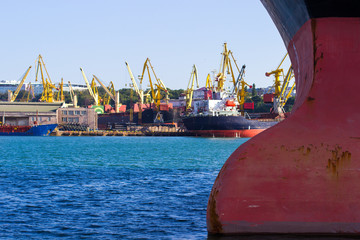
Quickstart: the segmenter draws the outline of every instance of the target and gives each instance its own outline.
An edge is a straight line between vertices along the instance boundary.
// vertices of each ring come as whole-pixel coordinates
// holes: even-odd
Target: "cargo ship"
[[[182,120],[187,130],[197,136],[210,137],[235,137],[250,138],[254,136],[277,123],[280,118],[276,119],[253,119],[245,110],[245,98],[246,94],[245,89],[246,85],[251,88],[253,87],[244,81],[245,68],[244,64],[240,70],[231,51],[227,47],[227,43],[224,44],[219,72],[214,79],[217,84],[213,88],[209,74],[207,80],[206,87],[195,91],[202,93],[197,98],[193,99],[192,95],[193,89],[187,89],[186,110]],[[227,74],[231,76],[229,82],[233,82],[232,91],[225,90],[225,83]],[[191,76],[188,86],[194,86],[194,78]],[[237,78],[235,78],[235,69],[239,70]],[[197,71],[195,66],[194,71],[197,80]]]
[[[261,0],[281,35],[290,56],[295,75],[297,96],[291,115],[286,119],[243,144],[229,157],[220,171],[210,194],[207,210],[207,227],[209,234],[228,234],[245,235],[268,234],[321,235],[334,236],[346,235],[358,237],[360,232],[360,191],[359,187],[360,177],[360,116],[357,98],[360,87],[358,68],[360,64],[360,0]]]
[[[187,130],[197,136],[208,137],[231,137],[250,138],[258,134],[268,128],[279,122],[274,119],[253,119],[245,112],[244,116],[241,114],[239,104],[236,100],[235,96],[229,96],[222,99],[211,99],[194,101],[194,108],[192,113],[184,116],[182,120]]]
[[[0,136],[49,136],[54,130],[57,126],[57,124],[45,124],[43,125],[36,125],[32,126],[26,125],[28,126],[22,126],[4,125],[0,126]]]

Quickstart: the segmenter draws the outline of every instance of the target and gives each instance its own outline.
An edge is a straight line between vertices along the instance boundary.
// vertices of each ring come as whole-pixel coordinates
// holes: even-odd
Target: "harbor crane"
[[[71,101],[74,103],[74,97],[75,95],[70,81],[68,81],[69,90],[70,94]]]
[[[133,87],[138,97],[140,105],[141,104],[145,103],[144,102],[144,96],[143,91],[140,85],[140,88],[139,88],[136,82],[132,72],[128,63],[125,61],[126,66],[129,73],[132,84],[131,86]]]
[[[75,95],[73,88],[70,81],[68,81],[69,90],[70,94],[71,102],[72,102],[74,107],[78,107],[77,104],[77,95]]]
[[[39,69],[40,71],[42,84],[43,86],[43,90],[42,95],[40,99],[40,101],[47,102],[54,102],[53,89],[58,89],[52,82],[47,70],[45,64],[41,55],[39,54],[38,58],[37,59],[36,76],[35,81],[38,81]],[[43,69],[45,70],[47,77],[48,78],[44,78]]]
[[[186,100],[186,112],[187,112],[191,111],[193,95],[194,87],[194,83],[196,79],[197,88],[199,88],[198,79],[198,74],[197,69],[195,64],[194,63],[192,70],[189,81],[188,86],[185,92]]]
[[[289,91],[288,87],[290,82],[294,76],[292,65],[291,64],[286,74],[285,76],[283,68],[281,68],[288,54],[286,54],[276,69],[270,72],[266,72],[265,75],[268,77],[272,75],[274,75],[274,85],[275,91],[274,96],[273,109],[274,113],[278,114],[278,115],[283,117],[285,112],[284,107],[292,92],[295,86],[295,80],[293,83]],[[280,80],[281,76],[283,80]]]
[[[165,101],[167,104],[169,99],[168,95],[168,91],[164,83],[157,77],[149,58],[147,58],[144,64],[142,73],[140,77],[140,84],[141,86],[144,78],[145,71],[147,71],[148,75],[151,93],[152,101],[155,103],[157,114],[155,118],[154,122],[161,122],[162,120],[162,116],[160,112],[160,103],[161,99],[165,99]],[[156,83],[153,83],[151,78],[150,69],[151,67],[151,69],[156,81]],[[164,92],[165,97],[160,93]]]
[[[31,66],[29,66],[29,67],[26,71],[16,89],[13,94],[10,90],[8,90],[9,92],[9,97],[8,97],[10,102],[14,102],[16,99],[24,83],[27,76],[28,75],[31,68]]]
[[[224,47],[222,55],[223,55],[220,66],[220,70],[215,79],[219,83],[215,89],[216,91],[221,93],[224,92],[224,85],[226,78],[226,74],[231,74],[231,79],[233,86],[233,90],[232,94],[236,95],[236,98],[240,106],[241,115],[244,115],[244,106],[246,93],[245,90],[245,86],[249,86],[250,88],[253,87],[246,83],[244,79],[245,70],[245,66],[244,64],[240,70],[235,59],[232,52],[227,48],[227,44],[225,42]],[[235,78],[235,74],[233,68],[232,61],[235,66],[237,71],[239,74],[237,78]]]
[[[115,111],[118,112],[119,112],[119,106],[121,105],[119,102],[118,96],[116,94],[113,82],[111,80],[109,86],[110,87],[106,87],[105,85],[97,76],[93,75],[93,77],[102,87],[105,91],[106,93],[103,97],[103,102],[102,100],[103,105],[108,105],[111,99],[114,101],[115,105]]]
[[[115,98],[115,93],[110,91],[102,82],[103,81],[98,80],[100,79],[94,75],[93,74],[93,79],[95,79],[102,87],[108,95],[114,102],[116,101]],[[105,100],[104,102],[105,99],[104,98],[106,98],[106,96],[103,97],[103,103],[105,106]],[[109,101],[106,101],[107,103],[107,105],[110,100],[109,98]],[[112,83],[112,81],[110,84],[110,88]],[[92,86],[95,86],[93,83]]]
[[[140,84],[141,86],[144,78],[145,71],[147,71],[149,79],[149,83],[151,91],[151,96],[157,108],[159,108],[161,99],[165,99],[165,100],[167,104],[169,99],[168,95],[168,91],[164,83],[158,78],[152,65],[149,58],[147,58],[144,64],[142,73],[140,77]],[[151,69],[156,81],[156,83],[153,83],[152,78],[151,80],[150,67]],[[161,96],[161,91],[163,91],[165,96]]]
[[[108,105],[110,104],[110,100],[113,99],[114,101],[115,103],[116,98],[116,94],[113,82],[111,80],[107,88],[109,92],[113,94],[111,95],[115,97],[113,98],[107,93],[103,96],[103,101],[104,105]]]
[[[206,86],[205,84],[206,89],[213,91],[213,84],[211,79],[210,72],[207,76],[206,81]]]
[[[99,97],[98,92],[94,92],[93,89],[93,87],[95,91],[95,86],[94,84],[95,82],[93,78],[92,85],[91,87],[82,68],[80,68],[80,70],[84,79],[89,92],[91,96],[94,100],[94,105],[98,106],[99,104]]]
[[[64,102],[65,100],[63,92],[63,78],[61,78],[61,81],[58,88],[59,90],[58,89],[57,100],[55,101],[60,102]]]
[[[125,61],[126,66],[129,73],[130,77],[132,83],[131,86],[135,91],[138,97],[138,105],[139,109],[138,118],[138,122],[141,123],[142,121],[142,108],[144,101],[144,95],[141,84],[139,88],[135,80],[134,76],[128,63]],[[132,107],[131,110],[129,111],[132,111]],[[132,90],[131,93],[132,95]],[[132,100],[132,97],[131,98]]]
[[[252,88],[252,86],[245,82],[244,78],[246,65],[243,65],[238,76],[236,81],[234,85],[233,92],[231,93],[236,94],[240,107],[240,111],[243,116],[244,113],[244,106],[246,94],[245,88],[246,86],[250,88]]]
[[[32,99],[36,97],[35,96],[34,90],[31,84],[31,82],[30,82],[27,87],[24,94],[23,95],[20,101],[23,102],[29,102],[30,98],[30,94],[32,97]]]

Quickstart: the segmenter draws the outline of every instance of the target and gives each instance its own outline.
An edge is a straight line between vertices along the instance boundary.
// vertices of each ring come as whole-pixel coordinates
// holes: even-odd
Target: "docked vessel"
[[[207,225],[209,234],[293,234],[326,235],[358,235],[360,231],[360,193],[358,185],[360,178],[360,117],[357,98],[360,82],[358,78],[358,67],[360,63],[360,0],[292,0],[261,0],[280,32],[289,53],[295,74],[297,95],[292,114],[285,120],[241,145],[229,158],[225,163],[214,183],[209,199],[207,211]]]
[[[279,122],[273,119],[251,119],[249,115],[242,116],[239,105],[235,98],[230,96],[219,100],[208,99],[194,102],[194,109],[192,113],[183,117],[183,122],[188,131],[197,135],[197,136],[210,137],[236,137],[249,138],[254,136]]]
[[[57,124],[46,124],[44,125],[24,126],[22,126],[4,125],[0,126],[0,136],[49,136],[54,130],[57,126]]]
[[[277,123],[279,119],[252,119],[244,109],[245,97],[245,86],[253,87],[245,82],[243,78],[245,71],[245,64],[240,70],[231,51],[227,49],[227,45],[225,42],[223,51],[220,70],[216,77],[217,86],[213,88],[209,81],[209,74],[206,86],[203,90],[203,99],[192,100],[192,94],[193,88],[186,90],[186,113],[183,118],[184,125],[188,131],[198,136],[211,137],[238,137],[249,138],[254,136]],[[231,73],[232,91],[226,91],[224,86],[227,73]],[[197,79],[197,71],[194,64],[192,77],[190,79],[189,86],[193,86],[194,78]],[[239,70],[238,76],[235,80],[235,69]],[[234,60],[232,65],[232,60]]]

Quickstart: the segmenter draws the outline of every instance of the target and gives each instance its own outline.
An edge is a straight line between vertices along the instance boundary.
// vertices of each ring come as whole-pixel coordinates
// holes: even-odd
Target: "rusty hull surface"
[[[308,20],[293,37],[287,46],[294,69],[297,85],[297,96],[295,110],[289,118],[256,136],[239,147],[227,160],[214,184],[208,203],[207,219],[208,233],[213,234],[282,233],[287,234],[358,234],[360,230],[360,113],[359,101],[360,77],[360,18],[319,18]]]

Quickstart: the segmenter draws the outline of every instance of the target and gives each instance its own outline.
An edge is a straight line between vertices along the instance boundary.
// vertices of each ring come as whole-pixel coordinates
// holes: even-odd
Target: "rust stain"
[[[351,153],[348,151],[342,151],[342,149],[340,146],[336,146],[335,149],[331,150],[330,149],[331,154],[331,158],[328,159],[327,169],[335,176],[338,177],[341,170],[343,166],[349,162],[350,162],[351,158]]]
[[[315,100],[315,98],[309,96],[308,98],[307,96],[307,101],[310,102]]]
[[[216,197],[218,193],[218,189],[217,191],[215,187],[211,192],[208,203],[209,209],[208,207],[209,215],[209,222],[210,226],[209,227],[209,231],[212,233],[222,233],[223,231],[222,225],[219,219],[219,217],[216,211]]]
[[[238,156],[237,161],[241,161],[247,158],[247,152],[243,152]]]

